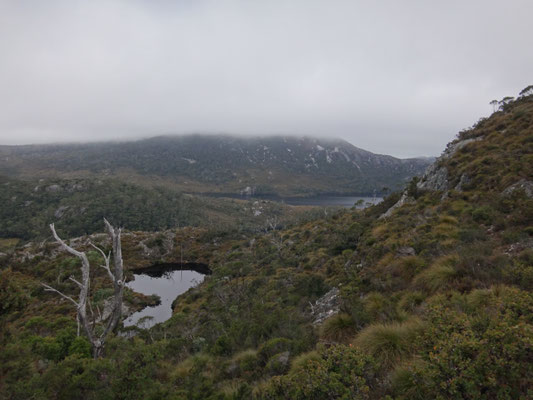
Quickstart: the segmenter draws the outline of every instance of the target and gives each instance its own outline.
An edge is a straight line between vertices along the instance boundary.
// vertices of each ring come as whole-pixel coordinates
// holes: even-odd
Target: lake
[[[302,198],[282,198],[281,202],[291,205],[300,206],[336,206],[348,208],[354,206],[357,202],[362,201],[361,205],[358,205],[358,208],[363,208],[368,206],[377,204],[383,200],[381,197],[371,197],[349,196],[314,196],[316,197]]]
[[[168,320],[172,315],[172,303],[178,296],[184,293],[189,289],[201,283],[204,279],[207,268],[197,268],[197,270],[188,269],[178,270],[180,269],[169,270],[169,267],[165,268],[156,268],[138,273],[134,273],[134,279],[126,283],[127,287],[136,292],[148,295],[156,294],[160,297],[161,301],[159,305],[147,307],[129,316],[124,322],[125,327],[136,325],[141,328],[148,329],[156,324]]]
[[[296,206],[319,206],[323,207],[332,206],[350,208],[361,199],[362,203],[358,208],[363,208],[368,206],[377,204],[383,200],[383,197],[369,196],[345,196],[323,195],[307,197],[284,197],[272,195],[267,195],[247,196],[234,194],[220,193],[203,194],[210,197],[222,198],[221,197],[245,200],[265,200],[274,201]]]

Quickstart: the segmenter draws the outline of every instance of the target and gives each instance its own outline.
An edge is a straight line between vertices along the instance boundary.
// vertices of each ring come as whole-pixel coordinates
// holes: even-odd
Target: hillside
[[[0,238],[31,240],[44,239],[50,236],[49,223],[56,223],[61,226],[60,230],[63,235],[72,237],[95,233],[101,230],[102,218],[106,218],[114,224],[121,226],[127,226],[130,230],[155,231],[187,226],[201,226],[220,231],[233,231],[252,232],[264,229],[267,219],[276,217],[285,223],[294,222],[313,211],[313,207],[292,207],[278,202],[249,200],[234,200],[222,198],[213,198],[184,194],[174,189],[161,186],[145,187],[109,178],[101,178],[18,180],[0,176]]]
[[[48,242],[17,249],[4,242],[5,257],[0,260],[0,393],[6,398],[240,399],[527,399],[533,396],[533,94],[502,103],[500,110],[459,134],[422,178],[411,180],[404,190],[391,195],[378,205],[362,210],[344,210],[294,226],[239,238],[214,237],[207,229],[183,229],[165,232],[172,244],[162,258],[166,263],[180,259],[179,244],[188,243],[190,260],[208,264],[213,274],[174,302],[174,314],[169,320],[149,330],[138,329],[136,337],[114,336],[108,343],[103,358],[91,360],[86,340],[76,336],[76,322],[72,305],[55,294],[44,292],[39,282],[56,280],[62,290],[73,295],[78,287],[67,277],[80,271],[75,260]],[[138,242],[149,243],[155,248],[165,247],[149,234],[130,231],[124,241],[124,258],[129,272],[150,263]],[[94,304],[102,304],[106,273],[98,268],[92,293]],[[129,291],[125,297],[129,306],[139,305],[139,299]],[[76,244],[88,251],[87,239]]]
[[[383,188],[398,189],[411,177],[421,174],[430,163],[429,159],[398,159],[390,156],[378,155],[358,148],[342,140],[323,140],[311,138],[281,137],[246,138],[223,135],[186,135],[182,136],[164,136],[132,142],[58,145],[0,146],[0,173],[14,177],[66,177],[111,176],[135,183],[168,185],[185,192],[204,193],[208,192],[231,193],[237,194],[247,190],[259,194],[296,195],[310,195],[318,193],[359,194],[371,194],[375,191],[381,192]]]

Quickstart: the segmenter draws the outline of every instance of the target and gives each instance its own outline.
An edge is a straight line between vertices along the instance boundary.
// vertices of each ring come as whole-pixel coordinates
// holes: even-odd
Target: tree
[[[502,99],[502,100],[498,102],[500,111],[501,110],[504,110],[506,106],[514,100],[514,97],[510,96],[507,96]]]
[[[489,102],[491,103],[488,104],[492,105],[493,109],[493,112],[496,112],[498,103],[499,103],[498,100],[495,99]]]
[[[281,226],[279,218],[276,215],[266,219],[265,228],[265,232],[267,233],[271,231],[269,242],[276,248],[279,259],[282,260],[282,253],[285,246],[283,238],[279,230]]]
[[[533,85],[530,85],[526,87],[521,91],[520,90],[519,96],[523,97],[528,96],[533,94]]]
[[[91,243],[91,245],[103,256],[105,264],[100,266],[105,269],[114,286],[114,294],[110,314],[99,335],[96,330],[94,322],[90,323],[94,318],[89,319],[87,313],[88,307],[92,317],[94,317],[89,297],[90,283],[90,264],[85,252],[77,251],[65,243],[57,234],[55,230],[54,224],[49,225],[54,237],[62,249],[79,258],[81,262],[81,282],[71,276],[69,279],[79,287],[79,294],[77,302],[71,297],[44,283],[41,283],[45,290],[55,292],[75,305],[77,310],[78,332],[81,325],[92,347],[92,352],[95,359],[101,357],[107,336],[116,329],[121,318],[124,285],[123,272],[123,263],[121,245],[121,228],[116,229],[104,218],[105,225],[112,244],[112,251],[107,256],[103,250]],[[113,257],[114,268],[112,272],[110,267],[111,253]]]

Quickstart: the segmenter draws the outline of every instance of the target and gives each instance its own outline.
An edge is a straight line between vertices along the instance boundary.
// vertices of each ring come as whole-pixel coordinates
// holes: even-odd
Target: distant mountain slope
[[[311,209],[307,207],[295,208],[278,202],[233,200],[184,194],[168,188],[156,186],[149,188],[123,182],[113,179],[41,179],[37,181],[6,178],[0,175],[0,238],[16,238],[26,240],[42,239],[50,236],[49,223],[57,223],[62,234],[72,237],[99,232],[104,217],[117,225],[127,227],[131,230],[155,231],[186,226],[200,226],[211,229],[222,230],[256,231],[264,228],[267,219],[275,217],[281,222],[296,221]]]
[[[97,174],[113,175],[127,178],[134,181],[151,181],[155,178],[167,183],[171,183],[181,190],[193,192],[207,192],[238,193],[247,189],[260,193],[273,193],[287,195],[302,195],[320,193],[347,193],[360,194],[381,191],[383,187],[398,189],[413,176],[422,174],[432,159],[398,159],[391,156],[379,155],[358,148],[343,140],[326,140],[304,137],[264,137],[246,138],[223,135],[186,135],[182,136],[162,136],[134,142],[55,145],[0,146],[0,172],[12,176],[48,176],[52,175],[75,176]]]

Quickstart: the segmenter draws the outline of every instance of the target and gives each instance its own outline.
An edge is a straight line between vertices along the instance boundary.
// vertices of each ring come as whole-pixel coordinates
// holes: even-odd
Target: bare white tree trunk
[[[79,333],[79,325],[82,326],[92,347],[94,359],[100,357],[102,353],[106,339],[110,332],[114,331],[120,322],[122,309],[124,281],[123,276],[123,263],[121,245],[121,230],[115,228],[104,218],[105,225],[112,244],[112,248],[114,269],[111,271],[110,264],[111,252],[107,256],[101,249],[96,246],[92,245],[103,256],[105,265],[100,266],[106,270],[108,275],[112,281],[114,286],[114,294],[111,313],[101,334],[97,335],[94,330],[94,325],[91,325],[87,316],[87,308],[89,300],[90,278],[90,264],[85,252],[81,252],[74,249],[65,243],[57,234],[53,223],[50,226],[54,237],[63,249],[80,259],[82,264],[81,269],[81,282],[72,277],[68,278],[75,283],[80,289],[79,296],[77,301],[46,284],[42,283],[46,291],[52,291],[57,293],[62,297],[72,302],[77,307],[78,335]]]

